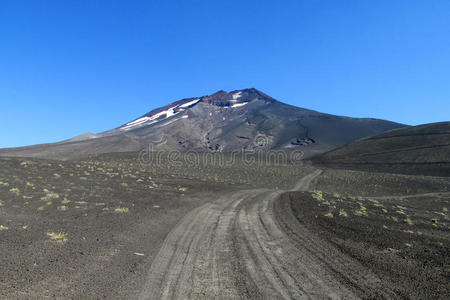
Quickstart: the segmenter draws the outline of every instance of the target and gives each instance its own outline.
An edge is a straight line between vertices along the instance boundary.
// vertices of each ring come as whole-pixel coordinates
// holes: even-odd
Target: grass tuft
[[[324,216],[331,218],[333,218],[334,217],[332,212],[327,212],[329,213],[324,214]]]
[[[368,213],[366,207],[361,203],[359,203],[360,206],[359,210],[356,211],[355,210],[354,215],[359,216],[368,216]]]
[[[322,191],[316,190],[312,192],[312,196],[315,200],[319,201],[323,201],[324,200]]]
[[[20,190],[17,188],[11,188],[9,191],[12,193],[15,193],[18,197],[20,194]]]
[[[61,232],[57,233],[51,232],[47,232],[46,235],[52,240],[57,241],[63,243],[67,241],[68,240],[67,235],[66,233]]]
[[[411,219],[407,216],[404,220],[404,222],[408,224],[409,225],[413,225],[413,223]]]
[[[342,209],[340,209],[339,214],[339,216],[343,217],[347,217],[348,215],[346,211]]]
[[[129,208],[125,207],[118,207],[117,209],[116,207],[114,211],[120,213],[127,213],[129,212]]]

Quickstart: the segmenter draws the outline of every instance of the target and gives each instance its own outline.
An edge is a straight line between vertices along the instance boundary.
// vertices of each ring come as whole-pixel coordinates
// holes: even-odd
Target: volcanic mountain
[[[331,115],[289,105],[278,101],[256,89],[251,88],[229,92],[220,91],[208,96],[183,99],[152,111],[117,128],[98,134],[89,133],[61,142],[16,148],[0,149],[0,156],[15,156],[66,159],[111,152],[139,151],[148,147],[154,151],[199,151],[228,152],[260,148],[267,149],[301,149],[307,156],[325,152],[361,138],[406,125],[383,120],[368,118],[354,118]]]

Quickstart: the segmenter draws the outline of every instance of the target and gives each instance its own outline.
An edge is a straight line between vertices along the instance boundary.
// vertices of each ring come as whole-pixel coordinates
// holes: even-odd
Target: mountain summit
[[[251,150],[262,146],[266,149],[301,149],[308,155],[325,152],[361,138],[392,129],[404,127],[405,125],[383,120],[367,118],[351,118],[332,115],[284,104],[256,89],[252,88],[228,92],[219,91],[211,95],[183,99],[149,112],[117,128],[98,134],[88,134],[57,143],[5,149],[0,149],[0,156],[24,156],[65,159],[110,152],[138,151],[151,145],[154,151],[186,151],[190,150],[199,151],[229,152],[239,150]]]

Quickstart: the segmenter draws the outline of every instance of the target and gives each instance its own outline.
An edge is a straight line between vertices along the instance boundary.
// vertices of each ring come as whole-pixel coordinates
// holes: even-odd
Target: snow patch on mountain
[[[249,103],[247,102],[243,102],[245,103],[237,103],[232,105],[232,106],[230,107],[235,108],[244,106]]]
[[[165,119],[169,118],[181,112],[183,110],[176,112],[175,113],[175,109],[179,106],[177,105],[175,106],[150,116],[143,117],[131,122],[120,128],[122,130],[128,130],[143,126],[144,125],[150,125],[155,123],[159,121],[158,119],[165,115]]]
[[[236,100],[242,97],[242,91],[239,91],[232,94],[233,101],[234,100]]]
[[[179,106],[181,107],[179,108],[186,108],[195,104],[199,102],[201,100],[198,98],[196,99],[191,101],[183,104]]]
[[[165,123],[158,125],[159,127],[163,127],[173,123],[182,119],[188,118],[188,116],[186,115],[184,115],[178,118],[173,119]]]
[[[157,122],[158,121],[151,121],[151,119],[148,117],[144,117],[129,123],[119,129],[124,130],[128,130],[132,129],[136,127],[139,127],[143,125],[149,125]],[[150,120],[151,122],[149,122]]]

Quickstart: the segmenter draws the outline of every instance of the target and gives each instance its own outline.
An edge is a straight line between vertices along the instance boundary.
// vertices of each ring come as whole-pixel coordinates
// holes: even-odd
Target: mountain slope
[[[376,119],[361,119],[335,116],[284,104],[253,88],[228,92],[220,91],[212,95],[195,98],[186,98],[154,110],[117,128],[96,135],[88,134],[58,143],[0,150],[0,156],[26,156],[64,159],[96,154],[112,152],[137,151],[148,147],[152,150],[205,151],[219,151],[228,152],[240,150],[251,150],[256,148],[271,149],[301,149],[308,155],[325,152],[360,138],[403,126],[402,124]]]
[[[441,176],[450,176],[450,122],[441,122],[437,123],[427,124],[388,131],[371,137],[365,138],[331,151],[313,159],[316,163],[331,166],[355,169],[397,173],[430,175]]]

